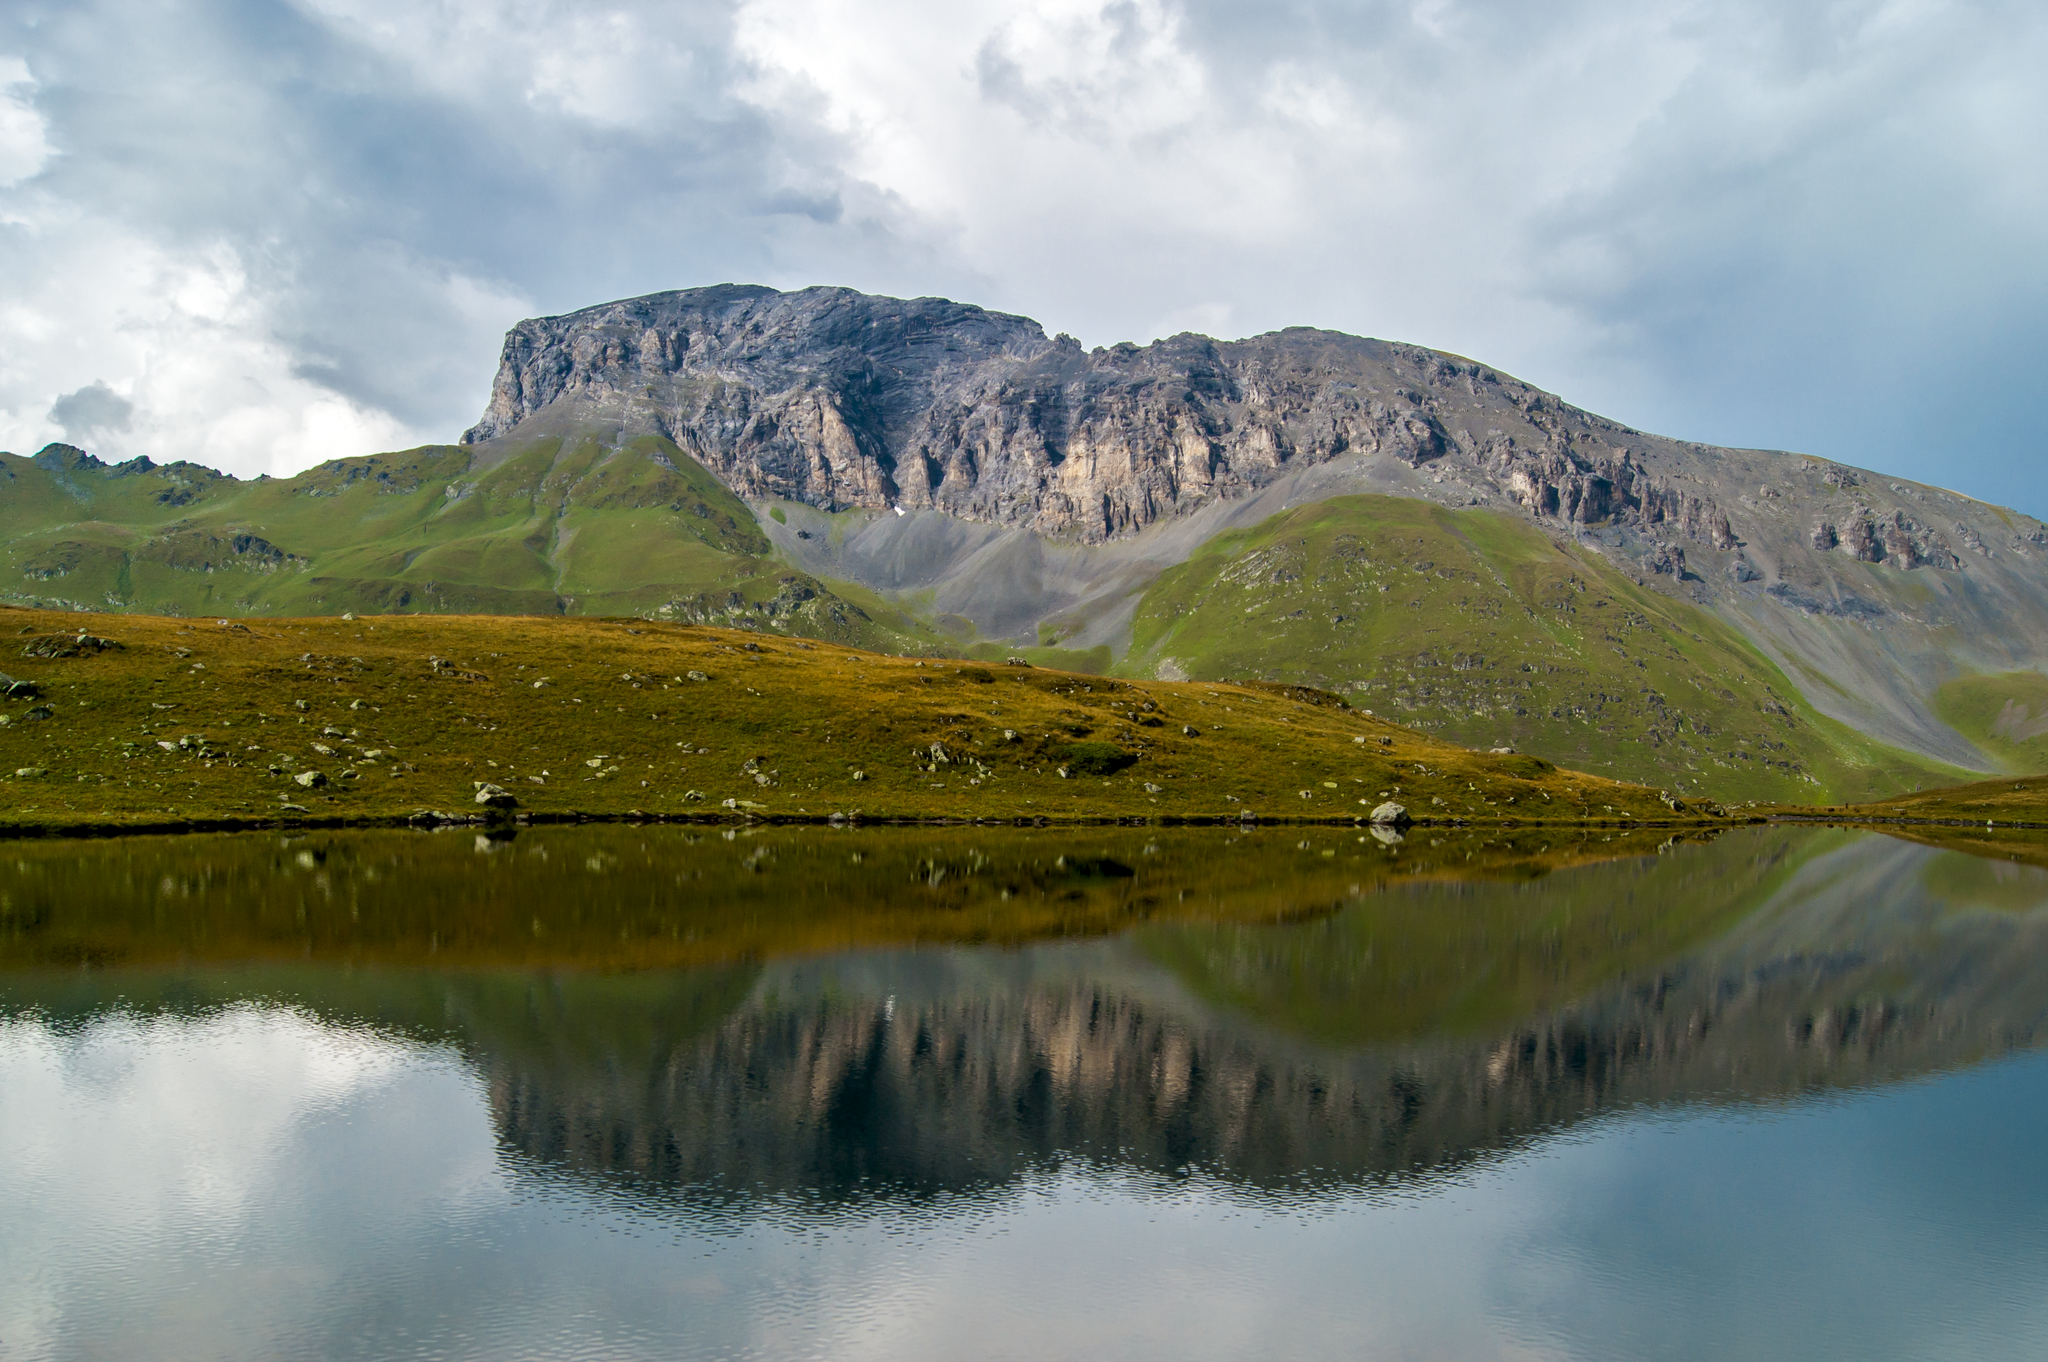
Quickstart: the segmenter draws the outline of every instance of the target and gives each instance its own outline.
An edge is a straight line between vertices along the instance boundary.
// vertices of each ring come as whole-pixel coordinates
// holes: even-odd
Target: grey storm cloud
[[[640,292],[728,280],[948,294],[1029,314],[1095,344],[1194,329],[1230,334],[1313,323],[1471,353],[1622,420],[1684,438],[1804,450],[1920,477],[2048,514],[2032,394],[2048,349],[2048,163],[2035,152],[2048,128],[2048,11],[2020,3],[1511,0],[1184,0],[827,3],[823,0],[587,4],[445,0],[25,0],[1,16],[0,199],[0,312],[42,319],[0,343],[34,358],[0,368],[1,439],[36,439],[34,419],[138,451],[263,467],[350,452],[348,440],[452,438],[481,408],[501,331],[514,320]],[[102,378],[134,396],[133,429],[80,423]]]
[[[60,397],[53,403],[48,419],[62,429],[67,440],[77,443],[89,440],[99,432],[115,433],[129,429],[134,408],[132,403],[115,392],[103,381],[95,382]]]

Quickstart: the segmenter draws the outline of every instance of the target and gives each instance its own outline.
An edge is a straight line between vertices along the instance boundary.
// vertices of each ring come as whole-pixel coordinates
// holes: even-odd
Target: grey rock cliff
[[[1954,675],[2048,666],[2048,531],[2037,520],[1949,492],[1794,454],[1718,448],[1651,435],[1580,409],[1484,364],[1424,348],[1299,327],[1229,343],[1193,335],[1088,350],[1030,320],[941,299],[896,300],[825,287],[792,292],[728,285],[637,298],[520,324],[508,335],[489,407],[464,440],[490,448],[521,434],[586,425],[669,437],[743,496],[829,512],[866,507],[881,520],[836,536],[800,518],[762,528],[804,568],[892,591],[922,590],[990,635],[1009,636],[1058,611],[1099,622],[1073,637],[1117,645],[1142,587],[1209,535],[1307,500],[1375,490],[1508,511],[1600,550],[1643,581],[1722,613],[1784,667],[1817,708],[1887,742],[1980,770],[1986,759],[1931,712],[1932,692]]]
[[[489,406],[465,442],[504,436],[545,407],[563,400],[595,404],[630,427],[669,436],[744,495],[780,497],[825,508],[906,506],[1091,542],[1133,532],[1207,499],[1244,495],[1288,468],[1359,450],[1423,464],[1455,448],[1425,390],[1451,362],[1427,350],[1302,329],[1230,344],[1186,334],[1143,348],[1128,344],[1087,352],[1069,337],[1048,338],[1036,322],[938,299],[894,300],[823,287],[785,294],[758,287],[724,286],[640,298],[524,323],[509,333]]]

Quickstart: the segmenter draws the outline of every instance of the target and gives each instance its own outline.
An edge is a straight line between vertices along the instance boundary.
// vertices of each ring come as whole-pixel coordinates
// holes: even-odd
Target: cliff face
[[[598,428],[670,438],[742,497],[788,501],[788,526],[763,524],[778,549],[809,571],[890,592],[919,591],[989,636],[1026,637],[1051,618],[1074,646],[1127,646],[1132,593],[1209,537],[1306,501],[1374,490],[1508,513],[1597,549],[1633,578],[1718,612],[1786,670],[1814,706],[1885,743],[1978,770],[1987,759],[1933,713],[1934,692],[1961,673],[2014,674],[2048,664],[2048,530],[2039,521],[1948,492],[1797,455],[1704,446],[1637,432],[1471,360],[1422,348],[1301,328],[1226,343],[1191,335],[1090,351],[1027,320],[938,299],[892,300],[841,290],[725,286],[650,296],[523,323],[509,335],[488,411],[466,437],[486,462],[508,433]],[[882,512],[862,523],[827,523],[806,508]]]
[[[508,335],[489,406],[465,443],[507,435],[544,409],[561,403],[675,440],[744,497],[782,497],[826,509],[907,507],[1093,544],[1345,456],[1383,457],[1453,484],[1475,504],[1501,504],[1557,526],[1630,531],[1648,572],[1690,576],[1685,546],[1732,554],[1759,536],[1767,557],[1794,556],[1951,571],[2004,550],[2026,554],[2048,545],[2040,525],[1976,524],[1978,506],[1950,496],[1921,506],[1909,490],[1830,463],[1693,445],[1636,432],[1473,361],[1416,347],[1299,327],[1231,343],[1185,334],[1155,343],[1084,350],[1068,336],[1048,339],[1036,321],[939,299],[898,300],[821,287],[785,294],[761,287],[723,286],[647,296],[522,323]],[[1737,581],[1763,577],[1748,558],[1720,566]],[[1759,457],[1780,485],[1748,484]]]
[[[1459,447],[1432,387],[1486,371],[1413,347],[1301,329],[1229,344],[1187,334],[1146,347],[1124,345],[1087,352],[1068,336],[1048,339],[1036,322],[937,299],[897,300],[820,287],[786,295],[762,288],[727,286],[650,296],[523,323],[509,334],[488,410],[464,441],[494,439],[555,402],[589,402],[677,442],[745,496],[779,496],[825,508],[905,506],[1094,543],[1141,528],[1208,498],[1231,498],[1270,483],[1280,472],[1358,451],[1421,466]],[[1581,486],[1594,462],[1570,457],[1571,434],[1544,432],[1546,460],[1498,459],[1555,512],[1591,514],[1602,496]],[[1513,383],[1514,401],[1540,412],[1539,394]]]

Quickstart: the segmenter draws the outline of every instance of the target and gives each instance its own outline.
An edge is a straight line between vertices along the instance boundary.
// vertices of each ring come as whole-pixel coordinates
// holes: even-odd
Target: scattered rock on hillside
[[[23,647],[21,656],[48,659],[55,659],[97,654],[104,651],[121,649],[123,645],[117,641],[80,632],[75,638],[67,635],[50,635],[31,638]]]
[[[322,772],[315,770],[311,770],[298,773],[292,778],[295,784],[301,787],[310,789],[323,787],[328,783],[327,778]]]
[[[1369,815],[1369,821],[1376,826],[1401,827],[1412,823],[1405,806],[1388,800],[1374,808]]]
[[[515,796],[500,786],[487,782],[476,782],[475,803],[491,809],[508,810],[517,807],[518,802]]]

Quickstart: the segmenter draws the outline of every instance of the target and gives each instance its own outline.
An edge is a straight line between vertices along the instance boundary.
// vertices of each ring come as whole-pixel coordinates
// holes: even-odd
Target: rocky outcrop
[[[307,564],[305,558],[284,551],[259,535],[246,531],[215,532],[195,527],[176,527],[146,542],[135,554],[139,560],[159,563],[176,570],[211,573],[219,571],[274,572],[282,568],[302,568]]]
[[[652,296],[520,324],[508,336],[490,404],[466,442],[501,438],[555,402],[590,402],[675,441],[744,496],[788,498],[832,510],[847,507],[937,509],[970,519],[1095,542],[1135,531],[1207,500],[1243,495],[1288,470],[1356,452],[1426,465],[1459,445],[1439,420],[1429,387],[1469,368],[1428,350],[1301,328],[1231,344],[1185,334],[1144,348],[1127,344],[1087,351],[1069,337],[1048,338],[1036,322],[937,299],[892,300],[827,288],[793,293],[731,286]]]
[[[466,443],[496,441],[557,404],[674,441],[746,498],[786,498],[822,508],[919,509],[1086,543],[1110,541],[1347,456],[1394,462],[1475,503],[1504,505],[1569,532],[1606,531],[1643,572],[1688,580],[1684,544],[1738,557],[1715,568],[1734,583],[1773,580],[1741,550],[1757,530],[1795,550],[1907,570],[1963,566],[1948,537],[1904,504],[1922,488],[1888,500],[1865,474],[1817,459],[1797,462],[1805,487],[1751,484],[1756,459],[1787,460],[1652,437],[1575,407],[1487,366],[1423,348],[1298,327],[1230,343],[1193,335],[1088,350],[1030,320],[941,299],[898,300],[821,287],[793,293],[731,285],[654,295],[522,323],[508,335],[490,403]],[[1955,522],[1955,535],[1987,559],[2003,527]],[[1794,507],[1806,513],[1802,526],[1761,526]]]

